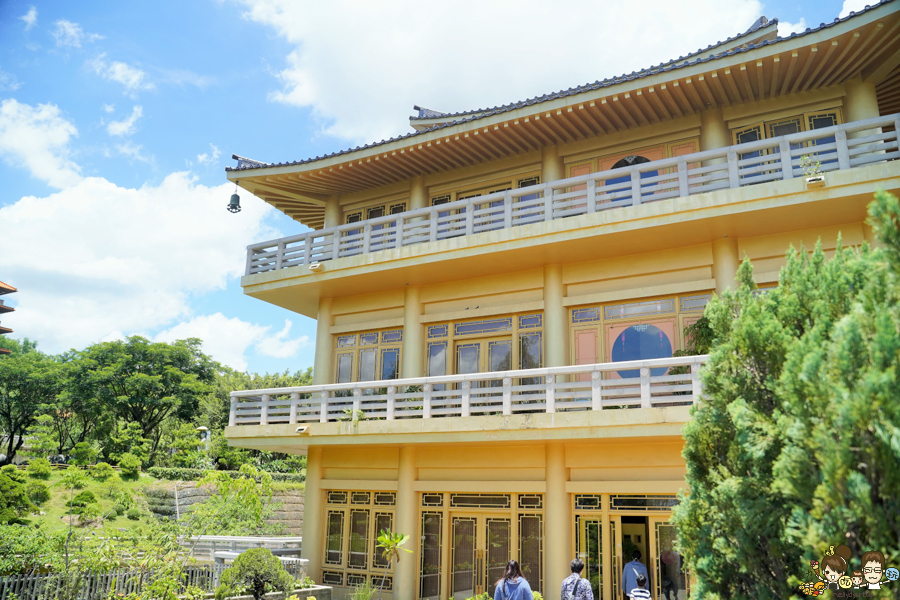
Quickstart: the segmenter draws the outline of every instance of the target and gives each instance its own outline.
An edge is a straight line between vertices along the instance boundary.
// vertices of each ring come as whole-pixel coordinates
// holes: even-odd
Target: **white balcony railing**
[[[482,196],[254,244],[248,246],[246,274],[253,274],[384,250],[624,207],[666,199],[805,176],[800,159],[806,155],[818,162],[823,173],[899,158],[897,132],[900,128],[900,118],[898,114],[681,156]],[[881,127],[894,128],[888,132],[881,133]],[[847,135],[862,131],[855,138]]]
[[[242,391],[231,392],[230,426],[373,420],[421,419],[486,415],[505,415],[630,408],[649,408],[691,404],[699,400],[701,393],[699,369],[709,356],[701,355],[647,360],[473,374]],[[679,366],[681,373],[671,374]]]

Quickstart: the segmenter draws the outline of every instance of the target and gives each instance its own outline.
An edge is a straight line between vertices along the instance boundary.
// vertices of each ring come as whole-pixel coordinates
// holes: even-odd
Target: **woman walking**
[[[533,600],[532,590],[520,571],[519,563],[515,560],[510,560],[507,564],[505,569],[504,576],[497,582],[494,596],[494,600]]]

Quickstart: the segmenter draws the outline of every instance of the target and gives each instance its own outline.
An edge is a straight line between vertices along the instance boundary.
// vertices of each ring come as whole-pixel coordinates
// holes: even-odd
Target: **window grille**
[[[475,508],[509,508],[511,505],[511,499],[509,494],[471,494],[458,493],[450,495],[450,508],[462,508],[466,507]]]
[[[575,497],[575,508],[578,510],[602,510],[602,501],[600,495],[576,494]]]
[[[369,510],[351,510],[350,515],[349,550],[348,568],[364,570],[367,568],[368,548]]]
[[[382,332],[382,343],[397,343],[402,341],[402,330],[394,330]]]
[[[393,513],[388,513],[376,512],[374,516],[374,537],[371,544],[372,554],[372,563],[374,568],[385,568],[388,564],[384,558],[381,549],[377,547],[378,541],[377,539],[382,531],[393,532]]]
[[[327,537],[325,563],[328,564],[340,565],[342,562],[344,511],[329,511],[327,518]]]
[[[423,512],[421,519],[420,587],[419,598],[423,600],[438,600],[441,596],[441,565],[442,553],[441,549],[442,523],[443,513],[435,512]]]
[[[388,591],[392,591],[392,577],[390,576],[385,577],[381,576],[376,576],[374,579],[374,584],[375,586]],[[383,581],[383,588],[382,585],[382,579]]]
[[[426,493],[422,495],[422,507],[439,507],[443,506],[443,494],[435,493]]]
[[[519,329],[529,329],[538,328],[542,327],[542,314],[537,314],[535,315],[527,315],[519,317]]]
[[[432,198],[432,206],[435,206],[448,203],[451,201],[451,195],[449,194],[444,195]]]
[[[323,584],[334,586],[343,586],[343,572],[322,571],[323,575],[322,578]]]
[[[708,302],[711,300],[711,294],[704,294],[700,295],[695,295],[680,298],[680,307],[681,311],[686,311],[703,310]]]
[[[512,318],[502,318],[496,319],[459,323],[455,324],[455,335],[459,336],[464,335],[506,331],[512,330]]]
[[[399,214],[406,211],[406,203],[400,203],[398,204],[391,205],[388,213],[392,215]]]
[[[605,318],[611,320],[670,313],[675,313],[675,304],[674,299],[665,299],[634,303],[614,305],[609,305],[604,308]]]
[[[377,344],[378,340],[378,333],[368,333],[360,335],[360,345],[372,345]]]
[[[574,309],[572,312],[572,324],[595,322],[600,321],[601,317],[600,308],[595,307],[593,308]]]
[[[610,510],[621,511],[621,510],[636,511],[647,511],[670,510],[680,502],[675,495],[610,495]]]
[[[370,492],[351,492],[351,498],[350,503],[354,505],[366,505],[370,504],[371,500],[371,496]]]
[[[357,213],[348,214],[346,220],[346,224],[350,224],[362,221],[362,212],[355,212]]]
[[[368,578],[368,576],[364,574],[347,573],[347,586],[352,587],[359,586],[365,584]]]
[[[346,505],[348,500],[347,496],[347,492],[343,491],[329,491],[327,497],[327,503],[329,504]]]
[[[337,340],[337,344],[339,348],[352,347],[356,345],[356,334],[352,335],[338,336]]]
[[[519,509],[524,509],[531,510],[543,508],[543,494],[520,494],[518,497],[518,505]]]
[[[525,578],[535,590],[543,590],[543,529],[542,516],[535,514],[519,514],[518,541],[520,567]]]
[[[540,184],[540,176],[531,177],[518,180],[517,185],[518,183],[518,188],[521,188]]]
[[[428,326],[428,339],[442,338],[447,336],[449,332],[449,327],[447,324]]]
[[[396,493],[392,492],[374,492],[374,504],[377,506],[394,506],[396,503]]]

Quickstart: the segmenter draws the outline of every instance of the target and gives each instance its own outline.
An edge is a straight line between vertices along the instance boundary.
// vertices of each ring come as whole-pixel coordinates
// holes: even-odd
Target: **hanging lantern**
[[[235,193],[231,197],[229,204],[227,206],[227,210],[232,213],[237,213],[241,211],[240,201],[240,197],[237,193],[237,181],[236,184]]]

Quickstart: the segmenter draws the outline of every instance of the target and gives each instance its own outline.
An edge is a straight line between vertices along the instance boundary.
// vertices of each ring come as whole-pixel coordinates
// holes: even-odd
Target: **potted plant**
[[[825,174],[820,171],[821,164],[819,161],[815,161],[807,155],[803,155],[800,160],[800,165],[806,174],[806,183],[808,189],[824,187],[826,184]]]

